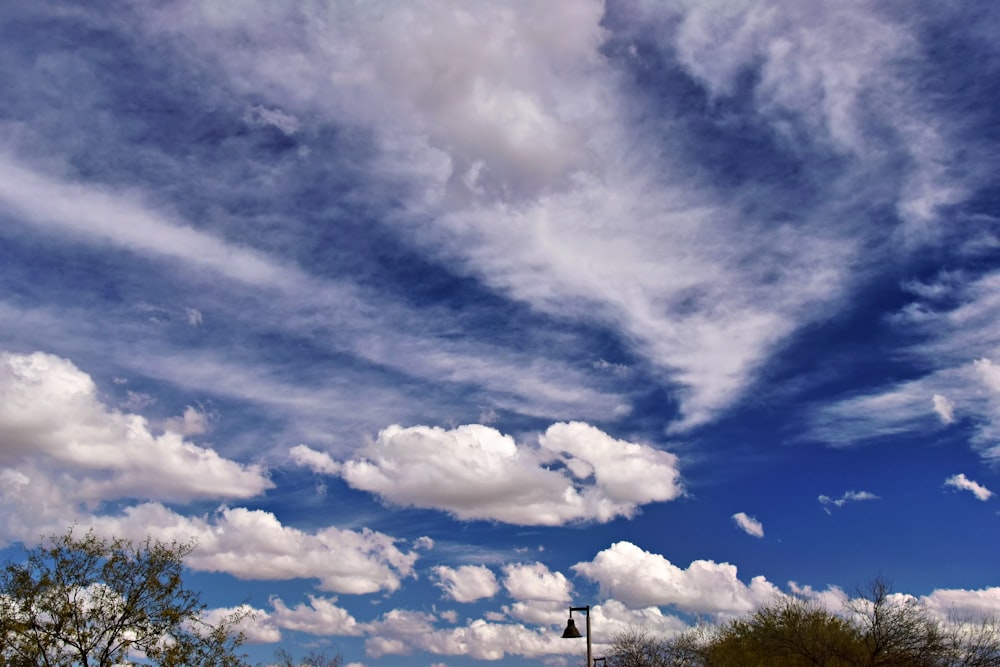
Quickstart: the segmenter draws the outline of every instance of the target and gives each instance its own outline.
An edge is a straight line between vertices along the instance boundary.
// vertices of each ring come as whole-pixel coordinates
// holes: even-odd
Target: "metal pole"
[[[589,604],[586,608],[586,619],[587,663],[588,667],[593,667],[592,650],[591,630],[590,609]]]

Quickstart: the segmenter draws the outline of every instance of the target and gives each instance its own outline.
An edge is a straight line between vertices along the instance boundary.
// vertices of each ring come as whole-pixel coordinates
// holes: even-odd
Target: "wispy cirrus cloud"
[[[851,490],[844,493],[838,498],[834,498],[824,495],[820,495],[818,499],[825,512],[831,514],[831,507],[839,508],[849,503],[874,500],[878,500],[879,496],[867,491],[855,491]]]
[[[386,179],[407,183],[413,195],[390,218],[421,250],[508,295],[559,316],[585,314],[603,324],[623,328],[634,347],[676,386],[682,412],[675,429],[697,426],[740,399],[769,358],[792,332],[834,306],[848,283],[844,267],[858,252],[857,229],[838,228],[834,221],[849,218],[838,196],[817,204],[811,213],[776,228],[747,213],[758,203],[719,199],[712,186],[697,182],[685,161],[671,162],[661,147],[672,141],[633,121],[622,99],[622,72],[598,50],[609,45],[601,3],[552,3],[525,13],[497,12],[485,3],[474,17],[433,2],[423,8],[428,33],[410,31],[413,15],[403,7],[372,17],[340,7],[278,9],[255,4],[238,15],[218,11],[201,2],[184,0],[164,5],[144,16],[145,29],[159,35],[182,36],[204,53],[226,52],[215,61],[237,86],[264,81],[279,92],[271,104],[373,129]],[[719,16],[683,4],[654,10],[650,18],[683,28],[663,34],[676,43],[680,64],[720,97],[729,93],[731,79],[767,57],[758,97],[763,123],[790,111],[806,139],[819,126],[834,148],[862,153],[868,142],[865,99],[895,80],[891,65],[908,46],[906,28],[873,15],[863,5],[844,12],[791,12],[783,19],[736,11]],[[950,196],[943,186],[936,193],[911,184],[912,195],[900,194],[902,209],[924,210],[925,219]],[[851,63],[813,45],[845,37],[859,46]],[[933,135],[933,125],[920,119],[901,140],[905,152]],[[801,79],[785,76],[804,57],[829,78]],[[468,22],[506,26],[487,40],[469,40]],[[708,71],[696,55],[706,49],[725,52],[723,71]],[[561,25],[559,41],[537,39],[538,25]],[[774,152],[795,161],[778,136],[771,137]],[[433,75],[444,62],[452,75],[445,79]],[[783,52],[766,46],[778,42],[790,47]],[[669,118],[682,131],[687,119]],[[734,41],[730,32],[755,38]],[[814,97],[824,102],[816,116]]]
[[[910,286],[909,291],[920,297],[895,314],[890,323],[896,328],[904,327],[922,338],[905,349],[906,356],[920,361],[928,370],[915,378],[832,402],[815,411],[810,426],[813,435],[832,444],[849,444],[896,433],[926,431],[949,426],[961,415],[973,418],[971,443],[985,459],[996,458],[998,451],[994,443],[1000,431],[1000,372],[994,359],[1000,354],[1000,338],[993,323],[1000,314],[1000,272],[987,272],[978,276],[944,273],[936,281]]]

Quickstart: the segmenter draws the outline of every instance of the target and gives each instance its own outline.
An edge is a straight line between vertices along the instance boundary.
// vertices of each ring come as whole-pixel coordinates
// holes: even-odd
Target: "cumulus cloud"
[[[267,618],[268,622],[279,628],[322,636],[353,636],[361,634],[362,628],[351,614],[336,604],[336,598],[326,598],[309,595],[309,605],[299,603],[290,609],[280,598],[272,597],[270,601],[274,611]]]
[[[743,512],[738,512],[731,517],[738,527],[749,535],[759,538],[764,538],[764,531],[762,523],[755,518],[750,516]]]
[[[789,588],[792,594],[805,599],[813,601],[832,613],[839,614],[843,612],[849,599],[847,595],[842,588],[835,586],[830,586],[823,590],[817,590],[808,585],[801,586],[792,580],[789,584]]]
[[[283,525],[273,513],[245,508],[223,508],[211,516],[183,516],[159,504],[149,503],[126,508],[121,514],[81,517],[80,523],[105,534],[140,540],[148,535],[168,541],[194,541],[198,547],[184,562],[194,570],[228,573],[240,579],[262,580],[317,579],[320,590],[342,593],[359,594],[398,590],[402,577],[412,576],[417,554],[399,550],[396,538],[368,529],[356,531],[329,526],[310,532]],[[60,525],[51,529],[57,532],[65,529]]]
[[[241,632],[248,643],[274,643],[281,640],[280,630],[275,626],[270,616],[266,610],[254,608],[246,604],[235,607],[207,609],[200,614],[200,618],[209,624],[216,625],[226,619],[239,616],[240,620],[233,628],[235,632]]]
[[[737,578],[737,569],[734,565],[706,560],[695,560],[685,569],[679,568],[661,555],[647,552],[628,542],[618,542],[598,553],[592,561],[579,563],[573,566],[574,571],[598,583],[603,595],[619,600],[633,608],[656,606],[673,606],[682,611],[694,613],[737,614],[745,613],[781,592],[762,576],[754,577],[748,585]]]
[[[550,625],[564,623],[567,606],[571,599],[572,585],[562,573],[550,571],[543,563],[511,563],[504,566],[504,586],[508,593],[516,602],[504,607],[504,612],[514,618],[524,622],[541,625]]]
[[[823,495],[817,497],[825,512],[831,514],[831,507],[841,507],[850,502],[856,502],[874,500],[879,499],[879,496],[867,491],[855,491],[851,490],[844,493],[843,495],[836,499]]]
[[[264,469],[255,465],[242,465],[184,439],[184,432],[196,433],[203,429],[204,415],[190,408],[181,420],[164,424],[173,429],[154,436],[147,420],[140,415],[120,412],[102,404],[94,380],[68,360],[38,352],[28,355],[0,353],[0,429],[6,434],[0,461],[8,471],[16,472],[22,481],[19,494],[5,497],[5,501],[65,510],[78,504],[125,498],[183,501],[205,498],[250,498],[273,486]]]
[[[945,480],[945,486],[949,486],[956,489],[970,491],[979,501],[985,501],[993,496],[993,492],[982,485],[974,481],[967,478],[964,473],[960,473],[951,476]]]
[[[533,563],[513,563],[503,566],[504,578],[503,584],[508,593],[516,600],[566,602],[570,601],[570,594],[572,590],[572,585],[562,572],[551,572],[547,566],[539,562]]]
[[[94,380],[67,360],[43,353],[24,355],[4,353],[0,355],[0,430],[6,435],[0,458],[0,540],[33,541],[40,534],[61,534],[70,522],[96,529],[99,533],[141,541],[150,535],[167,541],[195,541],[198,547],[185,562],[195,570],[226,572],[245,579],[316,578],[322,590],[351,593],[366,593],[399,588],[401,577],[410,575],[417,555],[397,549],[394,538],[370,530],[352,531],[329,527],[310,533],[282,525],[271,512],[226,506],[209,516],[185,516],[157,501],[180,503],[208,499],[237,499],[256,496],[273,485],[261,467],[240,464],[192,443],[173,431],[154,436],[145,418],[111,409],[102,403]],[[189,408],[179,427],[197,431],[203,415]],[[116,514],[101,513],[105,501],[126,505]],[[140,505],[127,505],[133,499],[148,500]]]
[[[435,617],[424,613],[393,610],[374,622],[367,624],[366,654],[374,659],[388,655],[407,655],[417,650],[445,656],[461,656],[482,660],[500,660],[506,655],[517,655],[532,658],[568,653],[574,649],[549,628],[536,629],[520,624],[500,623],[477,619],[464,626],[438,630],[434,625]]]
[[[499,588],[495,575],[488,567],[482,566],[465,565],[455,568],[440,566],[434,568],[433,572],[437,580],[437,584],[444,592],[446,597],[457,602],[466,603],[485,598],[491,598],[498,592]]]
[[[930,610],[942,620],[949,621],[968,621],[979,622],[1000,617],[1000,586],[976,590],[954,589],[936,589],[926,596],[921,596],[920,601]]]
[[[378,437],[341,465],[341,475],[352,487],[378,494],[384,501],[397,505],[441,509],[463,520],[484,519],[523,525],[558,525],[573,521],[591,520],[605,522],[619,516],[632,517],[643,504],[674,499],[682,493],[676,456],[649,446],[618,440],[587,424],[577,422],[553,424],[539,439],[538,446],[518,445],[513,438],[485,425],[465,425],[451,430],[422,426],[412,427],[390,426],[380,432]]]

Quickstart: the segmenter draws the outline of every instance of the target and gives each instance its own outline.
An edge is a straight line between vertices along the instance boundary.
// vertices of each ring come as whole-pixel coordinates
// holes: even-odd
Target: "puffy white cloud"
[[[244,604],[236,607],[207,609],[200,614],[200,618],[212,625],[216,625],[237,615],[241,618],[234,628],[235,632],[242,632],[248,643],[274,643],[281,640],[280,630],[274,625],[271,617],[267,611]]]
[[[569,602],[572,585],[561,572],[551,572],[544,563],[537,562],[533,563],[513,563],[503,566],[505,589],[515,600]]]
[[[433,573],[438,580],[437,585],[444,590],[446,597],[455,601],[465,603],[484,598],[491,598],[498,592],[499,588],[495,575],[487,566],[480,566],[466,565],[455,568],[440,566],[434,568]]]
[[[540,438],[538,447],[517,444],[511,437],[483,425],[466,425],[450,430],[421,426],[406,428],[394,425],[380,431],[378,438],[342,464],[342,477],[353,487],[376,493],[389,503],[446,510],[461,519],[489,519],[524,525],[553,525],[582,520],[608,521],[619,516],[633,516],[641,504],[673,499],[681,493],[676,456],[647,446],[613,439],[596,428],[582,423],[554,424]],[[550,466],[555,461],[563,464],[562,469]]]
[[[925,606],[943,620],[963,622],[968,621],[978,622],[988,619],[995,619],[1000,617],[1000,586],[976,590],[954,589],[937,589],[927,596],[923,596],[919,599]]]
[[[828,514],[831,513],[830,507],[841,507],[850,502],[866,501],[879,499],[879,496],[867,491],[855,491],[851,490],[846,492],[840,497],[835,499],[824,495],[818,496],[818,500]]]
[[[507,591],[517,602],[504,607],[504,611],[512,617],[524,622],[541,625],[552,625],[564,622],[572,589],[572,585],[562,573],[550,571],[543,563],[512,563],[504,566],[504,585]]]
[[[779,589],[762,577],[754,577],[748,586],[738,579],[735,565],[707,560],[695,560],[685,569],[679,568],[661,555],[644,551],[632,543],[622,541],[598,553],[592,561],[578,563],[572,567],[578,573],[599,583],[602,593],[635,608],[655,606],[673,606],[683,611],[698,613],[736,614],[748,612],[758,605],[780,594]]]
[[[361,627],[352,615],[344,609],[336,605],[336,598],[325,598],[309,595],[309,605],[299,603],[293,608],[288,608],[280,598],[272,597],[270,601],[274,610],[269,616],[269,621],[279,628],[325,636],[352,636],[361,634]]]
[[[749,535],[759,538],[764,538],[764,531],[762,523],[755,518],[750,516],[743,512],[738,512],[731,517],[738,527]]]
[[[225,572],[242,579],[281,580],[300,578],[318,578],[320,590],[343,593],[358,594],[398,590],[401,577],[412,576],[417,554],[397,549],[395,538],[367,529],[357,531],[328,527],[310,533],[284,525],[270,512],[241,508],[224,508],[211,517],[183,516],[159,504],[148,503],[125,509],[120,515],[81,516],[81,525],[91,526],[101,533],[140,540],[149,535],[164,540],[195,541],[198,547],[185,561],[191,569],[213,572]],[[52,530],[60,533],[65,527],[57,524]]]
[[[652,638],[668,639],[691,628],[684,621],[676,616],[663,614],[659,607],[632,608],[617,600],[612,599],[590,608],[593,615],[592,628],[595,642],[610,644],[618,634],[641,627]]]
[[[20,494],[4,496],[3,502],[23,505],[31,516],[55,515],[60,508],[70,515],[75,504],[127,498],[185,501],[201,498],[250,498],[273,486],[261,466],[240,464],[184,439],[182,433],[170,431],[155,436],[146,419],[139,415],[119,412],[102,404],[94,380],[66,359],[38,352],[28,355],[0,353],[0,429],[4,434],[4,446],[0,454],[0,464],[17,477]],[[201,413],[189,412],[184,421],[190,432],[203,420]]]
[[[384,615],[381,620],[366,625],[369,634],[365,643],[367,656],[375,658],[391,655],[407,655],[417,650],[439,655],[463,656],[481,660],[500,660],[506,655],[518,655],[530,658],[576,652],[577,647],[559,637],[559,633],[547,628],[542,630],[532,629],[520,624],[495,623],[477,619],[462,627],[436,629],[433,625],[434,618],[430,615],[399,610],[395,610]]]
[[[435,618],[428,614],[397,610],[388,613],[378,620],[365,626],[367,632],[366,649],[369,656],[404,655],[420,650],[439,655],[463,656],[484,660],[500,660],[506,655],[516,655],[531,658],[560,655],[578,655],[582,648],[582,644],[561,639],[559,630],[552,627],[565,625],[567,607],[560,603],[559,616],[542,628],[531,628],[519,623],[506,623],[476,619],[461,627],[439,629],[434,626]],[[639,626],[648,630],[652,636],[667,638],[688,628],[680,618],[665,615],[655,607],[632,609],[618,601],[611,600],[591,607],[593,638],[595,653],[607,652],[611,641],[618,632]]]
[[[792,593],[797,596],[817,603],[830,612],[837,614],[844,613],[846,603],[850,600],[844,590],[836,586],[830,586],[823,590],[817,590],[808,585],[801,586],[792,580],[789,584],[789,588]]]
[[[993,496],[993,492],[980,484],[967,478],[964,473],[959,473],[951,476],[945,480],[945,485],[970,492],[980,501],[985,501]]]

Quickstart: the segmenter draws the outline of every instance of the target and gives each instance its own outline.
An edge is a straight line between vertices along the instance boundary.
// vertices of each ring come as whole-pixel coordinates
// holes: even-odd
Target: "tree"
[[[144,662],[164,667],[184,666],[241,667],[247,663],[235,652],[244,639],[234,628],[243,616],[237,613],[212,626],[200,617],[205,608],[197,593],[184,587],[182,581],[183,558],[193,550],[192,543],[165,543],[149,538],[138,544],[122,539],[105,540],[91,531],[78,539],[71,530],[64,535],[50,537],[50,542],[27,551],[23,562],[7,562],[0,573],[0,664],[54,667],[107,667],[129,663],[133,658],[144,657]]]
[[[280,648],[275,651],[275,656],[277,663],[277,667],[341,667],[343,660],[339,653],[330,658],[323,652],[311,652],[300,660],[296,661],[291,653],[284,648]]]
[[[647,631],[640,627],[631,627],[615,635],[607,662],[610,667],[670,667],[673,663],[669,662],[668,648],[669,642],[657,640],[651,637]]]
[[[729,667],[757,665],[783,665],[789,667],[844,667],[856,665],[861,645],[857,629],[850,621],[834,614],[814,603],[796,598],[780,598],[760,607],[746,617],[732,621],[722,626],[704,649],[705,664],[711,667]]]
[[[970,619],[944,621],[936,617],[917,598],[892,594],[890,585],[885,579],[875,579],[838,613],[827,609],[812,601],[794,597],[780,596],[743,617],[732,620],[710,629],[701,626],[668,640],[651,639],[643,629],[632,629],[616,637],[607,662],[615,667],[1000,667],[1000,626],[993,618],[974,623]]]
[[[863,641],[864,649],[862,659],[857,664],[867,667],[933,667],[947,663],[951,647],[941,623],[931,617],[925,607],[912,597],[892,595],[891,585],[886,579],[878,578],[859,591],[859,596],[847,603],[847,608],[853,615]]]

